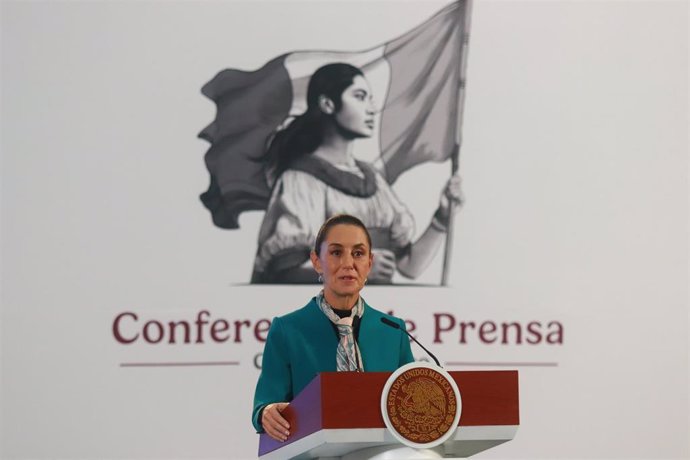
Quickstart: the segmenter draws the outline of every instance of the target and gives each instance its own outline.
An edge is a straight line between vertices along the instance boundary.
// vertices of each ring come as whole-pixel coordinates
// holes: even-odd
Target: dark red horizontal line
[[[196,366],[229,366],[240,365],[239,361],[211,361],[209,362],[140,362],[120,363],[120,367],[173,367]]]
[[[500,367],[557,367],[559,363],[555,362],[446,362],[445,364],[448,366],[476,366],[489,367],[493,366]]]

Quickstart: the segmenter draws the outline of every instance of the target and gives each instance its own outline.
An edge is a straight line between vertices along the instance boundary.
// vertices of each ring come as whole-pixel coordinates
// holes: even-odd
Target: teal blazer
[[[336,352],[339,341],[331,322],[322,312],[313,298],[305,307],[281,317],[274,318],[270,327],[262,358],[262,369],[255,392],[252,422],[259,433],[263,431],[260,422],[262,409],[267,405],[276,402],[289,402],[320,372],[336,372]],[[358,341],[365,371],[373,372],[392,371],[405,364],[414,361],[407,335],[402,331],[383,324],[380,318],[385,317],[401,325],[405,329],[405,322],[370,307],[365,301],[363,315],[360,322]]]

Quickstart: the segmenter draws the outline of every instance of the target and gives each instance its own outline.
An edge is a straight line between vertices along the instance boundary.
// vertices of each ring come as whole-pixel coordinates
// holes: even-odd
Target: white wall
[[[303,305],[315,288],[247,286],[261,213],[244,214],[238,232],[215,229],[197,197],[209,184],[202,158],[208,144],[194,137],[214,116],[214,106],[198,93],[201,86],[223,67],[253,69],[285,51],[315,48],[357,50],[377,45],[410,29],[443,5],[434,1],[320,2],[12,2],[2,2],[2,455],[7,458],[254,458],[257,444],[250,422],[251,399],[258,372],[252,363],[262,344],[246,329],[238,342],[191,344],[119,344],[112,335],[113,319],[128,310],[145,320],[194,320],[200,310],[208,310],[212,319],[257,322]],[[416,335],[446,362],[465,362],[447,369],[519,368],[522,424],[515,440],[478,456],[485,458],[688,458],[688,6],[687,2],[541,1],[478,1],[474,4],[461,167],[467,204],[457,218],[450,287],[368,287],[364,295],[372,305],[416,322]],[[451,313],[457,321],[558,322],[564,329],[563,344],[483,344],[476,334],[459,343],[458,331],[445,333],[434,343],[434,314]],[[403,176],[395,186],[423,227],[432,212],[449,165],[424,165]],[[124,362],[235,362],[239,365],[178,367],[121,367]],[[439,258],[420,282],[438,283]]]

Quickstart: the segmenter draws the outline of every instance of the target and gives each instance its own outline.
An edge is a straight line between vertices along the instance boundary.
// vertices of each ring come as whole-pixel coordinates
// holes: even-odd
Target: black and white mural
[[[231,69],[220,71],[201,91],[217,105],[216,119],[199,134],[211,144],[205,156],[211,186],[200,196],[218,227],[237,230],[239,213],[249,210],[265,210],[258,238],[258,246],[251,277],[251,283],[316,283],[316,277],[308,258],[319,227],[329,217],[342,212],[360,217],[373,235],[374,265],[368,281],[373,284],[390,284],[396,271],[410,281],[418,277],[445,245],[454,208],[463,201],[457,170],[469,24],[467,1],[454,2],[412,30],[381,45],[361,52],[299,51],[281,55],[254,72]],[[398,177],[417,165],[429,162],[448,162],[448,176],[438,202],[427,204],[437,208],[430,222],[419,222],[397,195],[393,187]]]

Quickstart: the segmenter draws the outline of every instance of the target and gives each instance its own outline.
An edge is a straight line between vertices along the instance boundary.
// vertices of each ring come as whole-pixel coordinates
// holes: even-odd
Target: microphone
[[[415,342],[434,360],[438,367],[442,368],[438,360],[435,356],[407,331],[401,328],[399,324],[385,317],[381,317],[381,322],[395,329],[401,330],[404,332]]]

